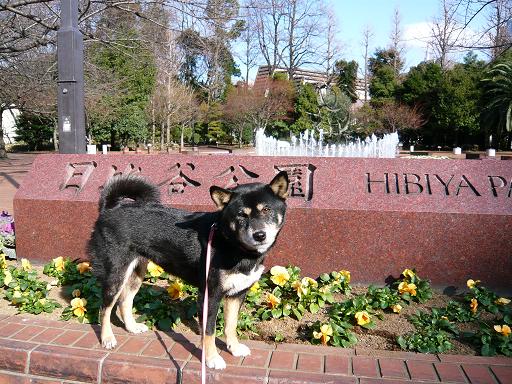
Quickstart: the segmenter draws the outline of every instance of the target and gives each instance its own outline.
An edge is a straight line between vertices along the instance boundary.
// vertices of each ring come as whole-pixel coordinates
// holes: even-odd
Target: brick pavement
[[[199,337],[195,335],[184,335],[171,332],[152,331],[142,335],[129,335],[121,328],[114,328],[119,344],[115,350],[107,351],[101,348],[98,337],[99,326],[39,319],[34,316],[0,316],[0,383],[102,383],[200,383],[200,360]],[[407,352],[373,351],[362,349],[345,349],[319,346],[284,344],[267,344],[263,342],[247,341],[253,353],[245,358],[235,358],[226,351],[224,342],[220,341],[218,345],[228,365],[225,371],[208,370],[208,383],[314,384],[321,383],[385,384],[412,383],[451,383],[512,384],[512,359],[504,357],[489,357],[419,354]]]

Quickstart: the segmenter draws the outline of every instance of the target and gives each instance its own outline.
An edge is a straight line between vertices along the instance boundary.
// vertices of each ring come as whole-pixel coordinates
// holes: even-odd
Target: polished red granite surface
[[[100,188],[108,178],[117,173],[140,173],[159,185],[165,203],[190,210],[210,210],[214,208],[207,191],[212,184],[228,187],[247,182],[268,182],[279,169],[288,171],[291,181],[287,222],[275,248],[271,251],[267,265],[292,263],[300,266],[305,273],[314,275],[335,269],[349,269],[355,281],[383,282],[388,275],[397,275],[406,267],[413,267],[439,285],[463,285],[468,277],[480,279],[490,286],[512,289],[512,167],[505,161],[482,161],[415,159],[382,159],[277,157],[154,155],[40,155],[14,198],[14,206],[17,223],[17,252],[22,257],[45,260],[58,256],[85,257],[85,245],[97,213],[97,202]]]

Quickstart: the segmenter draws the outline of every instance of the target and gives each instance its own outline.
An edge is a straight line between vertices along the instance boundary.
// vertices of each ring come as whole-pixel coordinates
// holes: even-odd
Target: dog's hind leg
[[[131,333],[140,333],[145,332],[149,329],[145,324],[136,322],[133,316],[132,310],[133,308],[133,300],[143,281],[147,268],[147,261],[139,259],[139,263],[126,282],[119,298],[119,306],[122,319],[125,325],[126,330]]]
[[[236,332],[239,311],[246,293],[231,297],[224,297],[224,304],[225,330],[227,348],[233,356],[237,357],[250,355],[250,349],[246,345],[239,343],[237,336],[237,330]]]
[[[101,338],[102,346],[107,349],[112,349],[116,347],[117,343],[111,327],[111,313],[117,301],[134,270],[137,267],[139,260],[135,258],[124,271],[124,275],[122,280],[117,279],[116,281],[108,280],[103,285],[103,304],[100,316],[101,320]]]

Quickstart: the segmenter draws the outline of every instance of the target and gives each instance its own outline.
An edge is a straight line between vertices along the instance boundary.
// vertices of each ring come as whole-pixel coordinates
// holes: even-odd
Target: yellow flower
[[[294,281],[291,285],[292,288],[296,290],[298,297],[300,298],[303,296],[301,295],[306,295],[308,292],[307,287],[303,285],[300,281],[296,280],[298,281]]]
[[[499,298],[495,301],[496,304],[501,305],[506,305],[510,303],[511,301],[511,300],[501,297]]]
[[[371,316],[365,311],[360,311],[355,314],[355,317],[358,325],[363,325],[367,324],[371,322]]]
[[[46,303],[46,298],[42,298],[37,301],[42,305],[45,305]]]
[[[64,262],[64,258],[60,256],[58,257],[53,259],[54,266],[56,270],[60,272],[64,271],[65,267]]]
[[[9,270],[5,270],[4,275],[4,285],[7,286],[11,283],[13,279],[11,274]]]
[[[81,293],[82,292],[78,289],[76,289],[72,291],[72,296],[76,298],[80,297]]]
[[[396,304],[391,307],[394,313],[400,313],[402,309],[402,306],[400,304]]]
[[[271,268],[270,272],[272,276],[271,281],[275,284],[283,287],[290,278],[290,276],[286,268],[281,266],[275,266]]]
[[[158,277],[164,272],[163,269],[163,268],[156,264],[151,261],[150,260],[147,266],[147,269],[150,274],[151,277]]]
[[[333,333],[333,331],[332,327],[328,324],[323,324],[320,328],[320,332],[313,331],[313,337],[316,339],[320,339],[322,344],[326,345]]]
[[[83,317],[85,314],[86,310],[87,300],[82,298],[75,298],[71,300],[71,305],[74,315],[78,317]]]
[[[441,319],[449,321],[447,320],[449,320],[447,316],[441,316]]]
[[[5,255],[4,253],[0,253],[0,269],[6,269],[7,267],[6,258],[5,260]]]
[[[77,265],[77,269],[81,275],[91,270],[90,263],[88,262],[82,262]]]
[[[250,290],[251,292],[256,293],[260,288],[259,282],[256,282],[251,286]]]
[[[350,283],[351,277],[351,275],[349,271],[345,270],[342,270],[338,272],[343,276],[344,276],[346,284]]]
[[[402,294],[407,293],[405,292],[410,293],[411,296],[416,296],[417,292],[416,291],[416,285],[412,283],[402,282],[401,282],[398,287],[399,293]]]
[[[466,285],[467,283],[467,287],[471,289],[472,288],[479,283],[480,283],[480,280],[476,280],[476,281],[472,279],[468,279]]]
[[[402,273],[403,276],[407,278],[411,278],[415,276],[415,273],[410,269],[405,269]]]
[[[477,312],[478,302],[475,298],[473,298],[471,299],[470,308],[472,313],[475,314]]]
[[[274,295],[270,293],[268,293],[267,296],[266,301],[267,299],[267,306],[272,309],[276,308],[279,305],[281,301],[279,298]]]
[[[315,280],[309,277],[305,277],[301,280],[301,284],[306,287],[310,286],[315,287],[319,286],[318,285],[318,282]]]
[[[24,258],[20,260],[22,261],[21,262],[22,268],[24,271],[28,271],[31,270],[32,267],[30,261]]]
[[[505,336],[508,337],[511,333],[512,332],[510,327],[509,326],[505,324],[506,325],[494,325],[494,330],[495,328],[496,332],[500,333]]]
[[[174,300],[180,299],[183,295],[183,284],[178,281],[174,281],[167,289],[167,291],[170,297]]]
[[[15,304],[19,302],[19,300],[17,300],[22,298],[22,293],[20,291],[16,291],[13,293],[12,302],[14,304]]]

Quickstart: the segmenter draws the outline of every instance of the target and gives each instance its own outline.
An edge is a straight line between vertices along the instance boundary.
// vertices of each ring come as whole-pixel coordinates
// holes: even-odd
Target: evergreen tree
[[[357,62],[354,60],[350,61],[342,60],[337,60],[334,66],[334,71],[336,78],[336,84],[338,88],[350,98],[352,103],[356,102],[358,98],[356,90],[356,86],[358,66]]]

